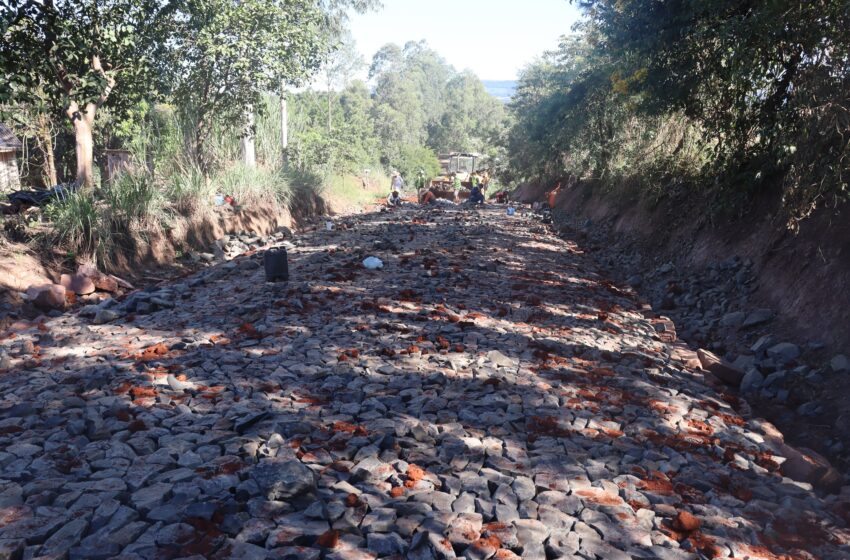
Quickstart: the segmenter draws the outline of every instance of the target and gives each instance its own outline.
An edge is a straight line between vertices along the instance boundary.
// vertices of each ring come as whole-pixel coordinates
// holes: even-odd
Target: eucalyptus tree
[[[175,61],[175,70],[173,95],[178,105],[194,124],[193,153],[202,172],[208,174],[214,164],[206,146],[215,124],[236,125],[242,127],[242,137],[251,140],[253,136],[253,111],[261,105],[263,93],[279,88],[281,82],[297,85],[304,83],[319,67],[329,48],[324,31],[325,14],[315,0],[183,0],[178,32],[174,34],[169,46]]]
[[[87,186],[93,184],[93,130],[99,109],[104,106],[119,115],[142,100],[155,94],[158,88],[158,49],[164,42],[168,19],[174,12],[174,3],[158,0],[0,0],[0,101],[8,105],[40,107],[47,112],[54,110],[63,112],[74,131],[76,156],[76,181]]]

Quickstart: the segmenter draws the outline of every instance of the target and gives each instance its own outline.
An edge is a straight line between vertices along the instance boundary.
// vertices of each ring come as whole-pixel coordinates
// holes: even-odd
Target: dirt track
[[[4,397],[0,427],[0,550],[36,556],[83,558],[361,558],[664,558],[848,558],[850,495],[819,497],[808,485],[780,476],[781,436],[693,364],[693,355],[675,342],[670,325],[640,305],[633,294],[596,275],[592,261],[576,245],[551,236],[533,221],[489,209],[478,212],[443,210],[378,213],[338,221],[336,231],[304,231],[290,254],[291,282],[265,284],[258,254],[212,268],[167,288],[175,308],[96,327],[75,316],[18,326],[2,340],[14,357],[0,380]],[[382,258],[385,268],[370,272],[359,265],[367,255]]]

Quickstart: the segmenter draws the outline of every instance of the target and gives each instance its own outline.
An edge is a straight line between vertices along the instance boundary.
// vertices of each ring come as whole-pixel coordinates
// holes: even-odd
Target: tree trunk
[[[75,135],[76,163],[77,168],[76,177],[77,183],[88,188],[93,187],[93,126],[97,105],[89,102],[82,111],[76,102],[72,101],[66,112],[72,123]]]
[[[252,107],[246,111],[245,118],[245,124],[241,140],[243,163],[246,167],[252,168],[256,166],[255,145],[254,114]]]
[[[205,179],[209,180],[212,164],[211,160],[206,153],[206,143],[212,127],[208,113],[203,110],[198,116],[194,135],[192,151],[197,165]]]
[[[281,147],[283,158],[283,162],[286,163],[286,157],[288,146],[288,113],[287,100],[285,91],[282,86],[280,97],[280,108],[281,130]]]
[[[328,133],[332,133],[332,91],[329,87],[327,94],[327,127]]]
[[[57,172],[53,147],[53,139],[50,126],[48,119],[45,115],[38,116],[38,124],[37,128],[36,139],[39,149],[42,153],[44,161],[42,172],[42,178],[48,187],[53,186],[58,184]]]
[[[48,184],[48,186],[54,186],[58,184],[58,177],[53,148],[52,138],[48,137],[44,150],[45,165],[43,171],[44,177]]]

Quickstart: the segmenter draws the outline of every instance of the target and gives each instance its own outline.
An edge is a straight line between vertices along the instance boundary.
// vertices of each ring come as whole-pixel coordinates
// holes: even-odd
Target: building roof
[[[22,148],[22,143],[14,134],[9,127],[2,123],[0,123],[0,150],[4,151],[11,150],[18,150]]]

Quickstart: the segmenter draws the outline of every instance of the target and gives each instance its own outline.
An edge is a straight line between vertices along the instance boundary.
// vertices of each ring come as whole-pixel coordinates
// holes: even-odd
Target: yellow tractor
[[[436,197],[451,200],[456,202],[468,198],[472,185],[471,178],[473,174],[482,175],[489,167],[486,156],[475,153],[452,152],[454,153],[440,155],[441,175],[431,181],[430,186]]]

